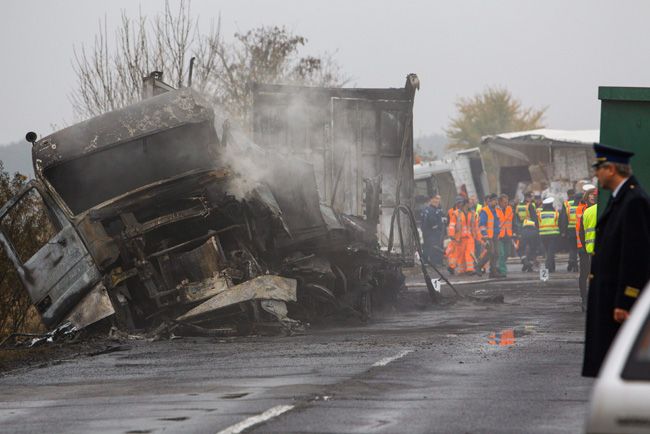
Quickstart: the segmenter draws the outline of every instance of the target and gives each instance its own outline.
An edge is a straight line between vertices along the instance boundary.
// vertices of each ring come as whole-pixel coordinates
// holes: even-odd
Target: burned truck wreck
[[[173,90],[80,123],[33,142],[32,155],[36,178],[0,209],[0,241],[44,323],[49,329],[68,323],[78,329],[107,317],[127,331],[149,329],[163,323],[190,324],[208,329],[223,327],[244,332],[271,324],[289,327],[342,313],[368,319],[374,308],[390,302],[404,289],[403,255],[392,255],[381,251],[377,237],[380,187],[372,179],[365,180],[365,216],[342,214],[320,201],[313,167],[308,162],[268,152],[216,121],[213,108],[192,89]],[[19,251],[5,229],[5,222],[18,217],[21,202],[29,199],[41,205],[49,234],[36,251]]]

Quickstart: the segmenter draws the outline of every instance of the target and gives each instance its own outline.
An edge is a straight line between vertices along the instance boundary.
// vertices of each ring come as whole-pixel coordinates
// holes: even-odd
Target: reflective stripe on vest
[[[594,250],[596,234],[597,212],[597,204],[586,209],[583,214],[582,221],[584,227],[585,241],[585,249],[589,254],[593,254]]]
[[[448,229],[448,235],[457,241],[463,238],[472,237],[473,227],[475,220],[473,216],[474,214],[471,210],[465,213],[461,210],[457,209],[450,213],[451,217],[450,223]]]
[[[460,235],[464,238],[468,238],[472,236],[472,227],[473,222],[472,217],[472,212],[468,210],[467,214],[461,211],[459,213],[460,218],[459,221],[461,226],[460,231]]]
[[[456,229],[458,213],[458,209],[452,208],[448,211],[449,220],[448,229],[448,236],[452,238],[455,237],[456,233]]]
[[[568,228],[571,229],[575,229],[576,225],[576,213],[578,206],[579,205],[575,205],[573,200],[565,202],[565,209],[567,214],[568,220]]]
[[[523,220],[523,227],[534,227],[535,225],[534,221],[528,218],[527,218]]]
[[[539,214],[539,232],[540,236],[558,235],[560,234],[558,221],[559,213],[556,211],[540,211]]]
[[[580,203],[577,208],[576,213],[576,225],[575,229],[577,242],[577,248],[580,249],[583,247],[580,237],[580,231],[582,224],[582,217],[584,212],[587,207],[588,206],[584,203]]]
[[[524,203],[517,204],[516,211],[519,221],[523,222],[525,219],[530,218],[528,204]]]
[[[512,236],[512,229],[513,215],[512,208],[508,205],[504,213],[501,209],[497,207],[496,212],[499,219],[500,226],[499,227],[499,238],[503,238],[506,236]]]

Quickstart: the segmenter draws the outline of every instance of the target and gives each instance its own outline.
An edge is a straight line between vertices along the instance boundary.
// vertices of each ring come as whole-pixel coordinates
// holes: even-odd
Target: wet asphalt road
[[[373,432],[388,433],[420,432],[424,433],[507,432],[574,433],[582,430],[592,381],[580,377],[584,318],[580,310],[574,274],[556,274],[545,285],[528,275],[514,275],[511,280],[462,286],[465,294],[477,289],[506,296],[503,305],[460,300],[450,305],[388,314],[366,325],[318,329],[301,336],[240,338],[234,341],[209,338],[191,338],[153,343],[130,341],[124,351],[53,362],[44,367],[14,371],[0,377],[0,432],[25,433],[61,432],[176,433],[260,432],[287,433]]]

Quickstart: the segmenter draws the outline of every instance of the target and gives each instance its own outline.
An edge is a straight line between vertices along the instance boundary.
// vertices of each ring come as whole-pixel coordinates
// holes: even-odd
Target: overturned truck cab
[[[144,330],[166,322],[210,329],[227,327],[245,332],[258,325],[278,324],[289,327],[344,312],[368,319],[374,308],[395,298],[404,288],[401,257],[382,253],[376,235],[379,212],[369,211],[366,217],[343,214],[320,202],[313,166],[297,158],[278,157],[224,128],[220,138],[213,108],[191,88],[169,91],[64,129],[33,143],[32,155],[36,178],[0,209],[0,241],[48,329],[70,323],[79,329],[109,316],[121,329]],[[36,251],[25,251],[8,235],[7,224],[17,222],[45,226],[47,233]],[[369,179],[364,200],[379,207],[379,189]],[[38,222],[20,218],[24,206],[38,207]]]

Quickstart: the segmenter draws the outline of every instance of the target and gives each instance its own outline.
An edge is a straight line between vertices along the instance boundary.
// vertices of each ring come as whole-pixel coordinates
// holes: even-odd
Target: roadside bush
[[[44,330],[39,315],[31,305],[31,301],[18,276],[17,272],[3,248],[0,248],[0,340],[11,333],[20,332],[36,332]],[[0,222],[5,233],[11,238],[12,242],[18,251],[35,251],[47,240],[49,229],[49,221],[43,208],[38,206],[37,197],[30,197],[16,205],[10,214]],[[2,162],[0,162],[0,204],[3,204],[21,190],[27,182],[27,177],[19,173],[10,176],[4,169]]]

